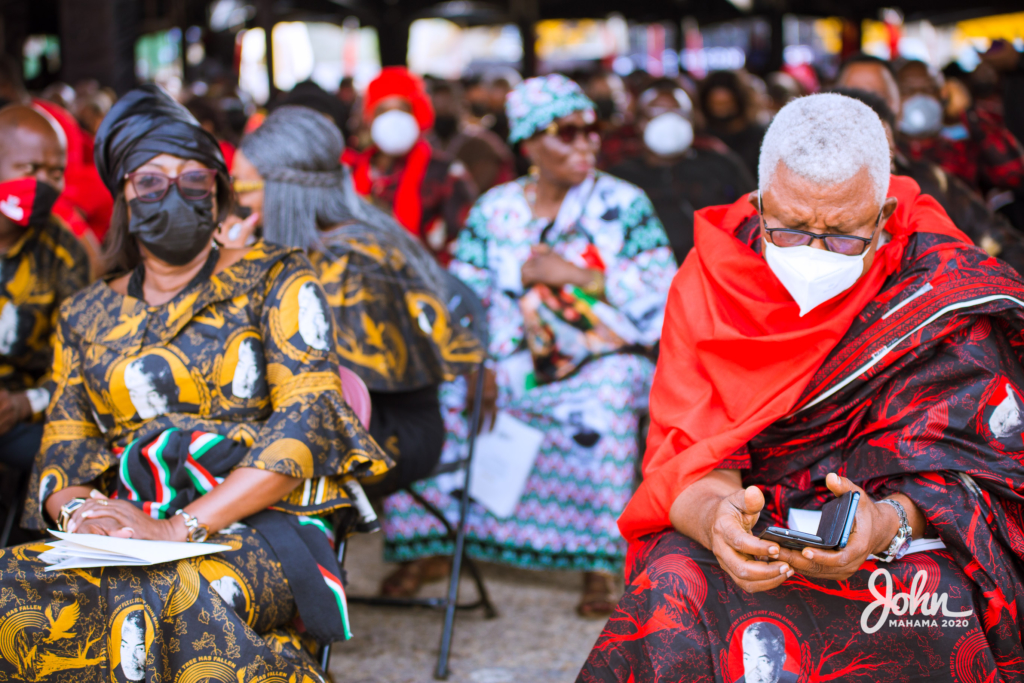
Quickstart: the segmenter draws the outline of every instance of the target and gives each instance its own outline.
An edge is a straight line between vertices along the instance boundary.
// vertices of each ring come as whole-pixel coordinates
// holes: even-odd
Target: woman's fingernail
[[[129,538],[134,538],[134,530],[131,528],[127,528],[126,526],[125,531],[126,531],[130,534]]]
[[[789,571],[789,567],[787,565],[783,564],[780,568],[780,573],[786,573]]]
[[[81,514],[82,519],[91,517],[91,511],[86,511]]]
[[[102,493],[95,489],[93,489],[90,493],[90,497],[95,498],[105,498]]]
[[[769,549],[769,554],[776,555],[779,553],[779,548],[772,545]]]
[[[794,574],[794,570],[790,570],[786,573],[787,577],[787,578],[791,578]]]
[[[805,558],[809,559],[813,559],[813,553],[810,549],[805,549],[802,553]]]

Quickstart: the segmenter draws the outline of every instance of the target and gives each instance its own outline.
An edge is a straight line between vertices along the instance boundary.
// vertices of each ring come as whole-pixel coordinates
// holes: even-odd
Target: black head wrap
[[[113,195],[117,196],[125,175],[132,172],[156,156],[166,153],[180,158],[199,161],[209,168],[217,170],[222,183],[226,185],[228,172],[219,144],[214,136],[202,128],[189,111],[158,86],[146,84],[129,92],[114,105],[104,119],[96,135],[94,156],[97,169],[103,181]]]

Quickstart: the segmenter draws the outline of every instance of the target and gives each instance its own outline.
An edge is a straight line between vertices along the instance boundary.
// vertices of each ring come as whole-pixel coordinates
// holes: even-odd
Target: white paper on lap
[[[119,538],[90,534],[75,534],[50,530],[50,534],[62,540],[48,542],[49,549],[39,555],[40,560],[50,565],[46,571],[57,571],[65,569],[110,566],[137,565],[151,565],[230,550],[231,546],[219,544],[157,541]]]

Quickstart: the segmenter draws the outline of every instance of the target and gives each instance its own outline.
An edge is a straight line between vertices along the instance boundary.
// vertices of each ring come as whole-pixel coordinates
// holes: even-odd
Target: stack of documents
[[[49,532],[61,540],[47,542],[50,549],[40,554],[39,559],[49,565],[46,571],[109,566],[138,566],[151,565],[230,550],[231,546],[218,544],[156,541],[118,538],[100,535],[67,533],[53,530]]]

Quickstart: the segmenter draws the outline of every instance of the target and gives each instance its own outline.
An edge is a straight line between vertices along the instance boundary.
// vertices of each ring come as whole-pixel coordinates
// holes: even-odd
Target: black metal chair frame
[[[434,673],[435,680],[446,680],[450,674],[449,665],[456,611],[482,608],[487,619],[497,618],[498,613],[491,600],[479,568],[466,551],[466,521],[468,517],[470,499],[468,493],[477,435],[481,419],[485,364],[482,360],[476,371],[476,389],[472,406],[466,457],[455,462],[441,464],[430,476],[464,470],[464,484],[459,501],[459,518],[454,527],[441,510],[410,487],[402,489],[445,527],[447,540],[453,541],[452,566],[447,596],[442,598],[396,598],[361,596],[348,596],[349,603],[396,607],[421,607],[444,610],[445,615],[437,664]],[[469,287],[453,276],[446,274],[450,297],[449,310],[459,323],[470,327],[486,351],[489,338],[485,309],[477,296]],[[463,565],[472,577],[478,593],[478,599],[470,603],[458,603],[458,594]],[[324,671],[328,671],[331,649],[329,644],[321,650],[321,664]],[[347,548],[346,540],[339,540],[338,545],[339,564],[343,567]]]
[[[22,496],[28,477],[28,473],[21,473],[13,469],[0,466],[0,505],[3,509],[3,521],[0,530],[0,549],[7,546],[22,503]]]

